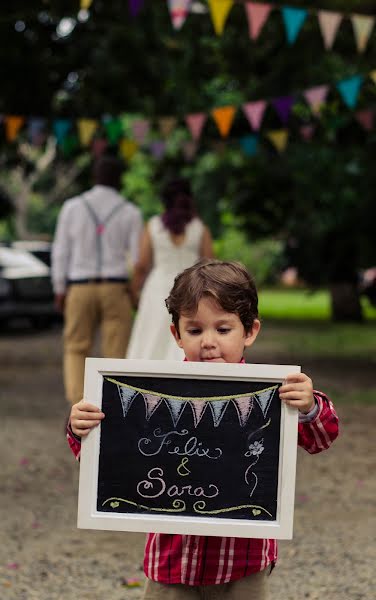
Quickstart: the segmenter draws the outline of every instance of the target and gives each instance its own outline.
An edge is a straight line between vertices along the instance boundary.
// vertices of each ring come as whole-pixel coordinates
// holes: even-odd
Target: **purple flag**
[[[286,125],[290,116],[291,108],[294,102],[294,98],[291,96],[280,97],[275,99],[272,103],[277,112],[282,123]]]
[[[129,6],[129,11],[132,17],[136,17],[142,8],[144,3],[144,0],[128,0]]]

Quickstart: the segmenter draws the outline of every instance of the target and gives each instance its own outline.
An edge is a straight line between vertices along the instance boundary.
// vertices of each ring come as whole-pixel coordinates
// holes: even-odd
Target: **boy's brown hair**
[[[179,334],[179,319],[182,314],[191,315],[196,313],[199,301],[205,297],[211,297],[224,311],[238,315],[246,331],[251,329],[254,321],[258,316],[258,296],[255,284],[247,269],[239,262],[229,262],[212,259],[202,259],[191,267],[187,268],[176,277],[169,295],[165,302],[177,331]]]

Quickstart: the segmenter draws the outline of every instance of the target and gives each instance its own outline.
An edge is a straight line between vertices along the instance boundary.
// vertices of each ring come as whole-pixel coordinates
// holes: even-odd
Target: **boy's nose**
[[[206,348],[215,346],[215,337],[212,332],[204,332],[202,336],[201,344],[203,348]]]

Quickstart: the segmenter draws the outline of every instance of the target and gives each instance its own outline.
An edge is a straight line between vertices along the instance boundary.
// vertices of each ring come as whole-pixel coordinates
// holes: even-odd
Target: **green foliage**
[[[43,201],[43,197],[37,194],[33,194],[29,201],[28,210],[28,221],[31,233],[42,234],[52,238],[55,228],[56,221],[60,207],[59,205],[53,204],[46,210],[45,204]]]

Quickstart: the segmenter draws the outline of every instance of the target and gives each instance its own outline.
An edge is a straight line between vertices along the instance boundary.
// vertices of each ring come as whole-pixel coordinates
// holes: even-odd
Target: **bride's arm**
[[[134,268],[131,284],[131,293],[134,304],[137,305],[139,299],[140,293],[147,275],[151,268],[153,260],[153,253],[150,233],[148,229],[148,224],[144,228],[141,238],[140,245],[139,258]]]
[[[208,228],[205,226],[201,241],[200,254],[200,258],[213,258],[214,256],[212,238],[211,234]]]

